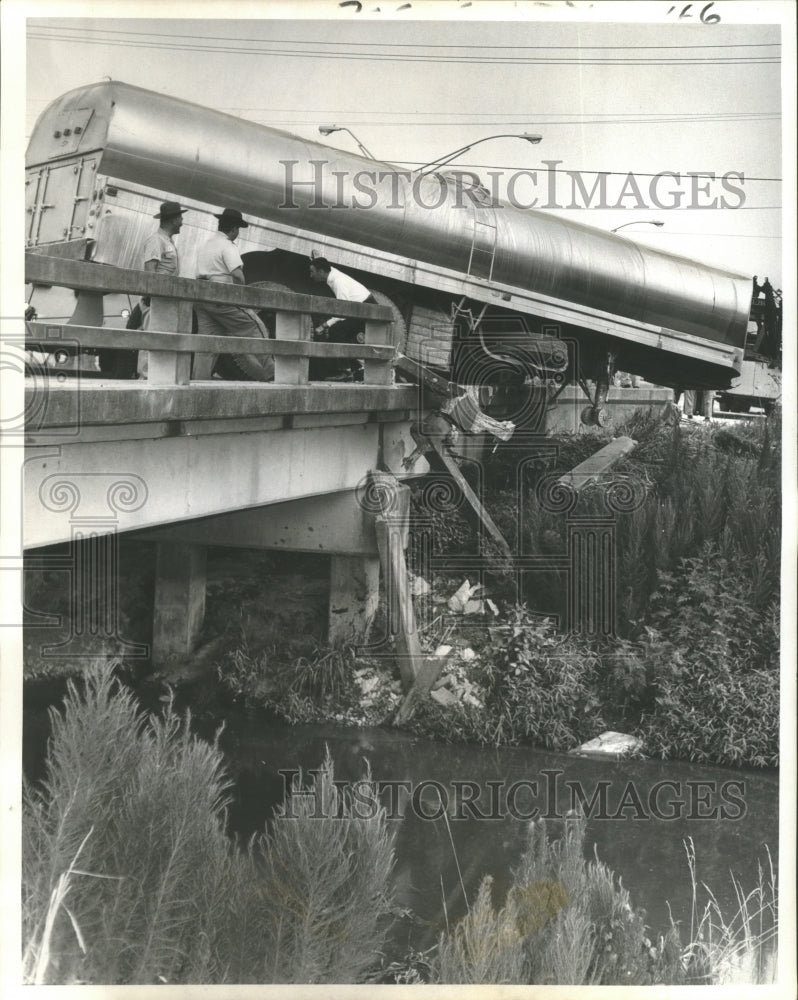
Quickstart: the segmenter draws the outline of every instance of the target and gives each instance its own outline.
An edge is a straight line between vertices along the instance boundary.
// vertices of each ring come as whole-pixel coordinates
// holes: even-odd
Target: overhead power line
[[[536,110],[532,113],[536,121],[557,118],[566,118],[577,123],[585,119],[617,119],[623,121],[634,121],[642,116],[660,118],[665,121],[680,121],[686,118],[696,118],[701,120],[754,119],[765,117],[782,117],[779,111],[675,112],[640,111],[635,113],[597,112],[572,113],[568,112],[540,112]],[[340,118],[345,115],[380,115],[378,123],[384,123],[384,116],[408,115],[408,109],[397,111],[376,108],[362,109],[271,108],[267,107],[234,105],[230,106],[216,106],[219,111],[259,112],[271,114],[308,114]],[[418,117],[436,116],[445,121],[467,115],[472,116],[467,120],[452,124],[474,124],[476,118],[485,118],[491,121],[503,121],[513,115],[517,116],[518,112],[430,111],[412,111],[412,123],[416,123]],[[358,119],[357,125],[369,123]],[[44,98],[37,103],[47,103]]]
[[[431,48],[450,49],[509,49],[515,51],[544,50],[605,50],[609,51],[635,49],[642,50],[727,48],[732,49],[759,48],[781,48],[781,42],[745,43],[728,43],[661,45],[586,45],[579,43],[572,45],[521,45],[514,43],[489,44],[483,41],[477,44],[461,43],[447,43],[373,42],[314,40],[313,44],[330,45],[346,44],[352,47],[384,48],[394,50],[398,48],[411,48],[427,50]],[[205,42],[212,41],[232,42],[237,41],[250,43],[254,40],[249,36],[200,35],[186,32],[174,33],[125,29],[93,28],[83,25],[78,27],[66,25],[51,26],[39,24],[35,30],[58,32],[65,31],[85,36],[90,33],[106,35],[139,36],[172,39],[194,39]],[[307,39],[269,39],[273,43],[300,45],[309,43]]]
[[[780,56],[689,56],[682,58],[651,58],[643,56],[601,57],[578,55],[572,58],[553,58],[524,55],[503,56],[431,55],[428,46],[419,46],[420,51],[411,53],[397,50],[393,45],[385,52],[340,51],[345,47],[353,48],[347,43],[338,43],[337,51],[314,48],[289,49],[275,48],[273,40],[254,47],[249,39],[246,43],[230,45],[226,39],[218,39],[224,44],[214,45],[196,35],[198,44],[181,41],[181,36],[168,36],[171,41],[163,42],[151,38],[142,40],[132,37],[122,39],[93,37],[85,34],[50,34],[34,28],[29,34],[28,38],[52,41],[67,41],[80,44],[99,44],[111,47],[140,47],[210,53],[357,61],[396,62],[418,62],[443,64],[524,65],[562,66],[566,65],[593,66],[685,66],[754,65],[779,64]]]
[[[493,123],[503,126],[522,126],[529,127],[532,121],[541,126],[563,126],[655,124],[673,124],[690,123],[697,124],[750,122],[781,119],[780,114],[736,115],[720,118],[709,116],[692,116],[686,115],[676,118],[649,117],[614,119],[579,119],[545,120],[534,112],[525,118],[513,120],[494,119]],[[327,113],[331,117],[335,117],[339,124],[349,124],[356,127],[429,127],[434,128],[467,126],[486,127],[492,122],[481,121],[439,121],[421,122],[413,120],[401,121],[397,120],[388,122],[375,120],[347,119],[341,120],[341,114]],[[257,117],[247,117],[250,121],[278,126],[291,125],[316,125],[321,117],[309,119],[284,119]]]
[[[633,170],[623,171],[593,170],[572,168],[560,164],[555,169],[557,173],[584,174],[627,177],[631,174],[635,177],[656,177],[668,175],[671,171],[663,171],[652,173]],[[549,168],[545,165],[537,167],[522,167],[518,165],[506,166],[500,166],[495,164],[485,165],[463,164],[458,163],[447,165],[446,170],[450,171],[470,169],[475,170],[489,170],[512,171],[530,170],[544,172],[548,172]],[[673,172],[685,177],[694,173],[706,178],[712,172],[717,180],[723,176],[716,171],[684,170]],[[423,166],[428,165],[421,161],[389,160],[389,162],[412,168],[416,166]],[[774,177],[750,177],[746,174],[743,181],[781,182],[782,178]]]

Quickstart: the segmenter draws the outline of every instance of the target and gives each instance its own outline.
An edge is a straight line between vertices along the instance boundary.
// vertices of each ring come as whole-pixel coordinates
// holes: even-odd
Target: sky
[[[524,204],[542,193],[544,162],[558,160],[558,171],[577,171],[589,192],[601,171],[609,172],[607,206],[617,204],[627,175],[632,172],[641,198],[628,191],[619,208],[597,206],[579,195],[573,200],[569,175],[560,173],[553,211],[604,230],[627,224],[623,234],[637,242],[782,284],[782,147],[781,26],[729,22],[750,4],[717,3],[721,23],[666,19],[667,4],[576,4],[542,12],[565,20],[539,20],[541,4],[492,4],[492,20],[478,20],[487,5],[453,2],[395,12],[400,3],[385,4],[386,20],[367,2],[361,20],[353,5],[260,3],[237,8],[258,17],[210,17],[236,9],[232,5],[192,4],[186,17],[30,17],[27,23],[25,140],[45,106],[67,90],[107,77],[152,89],[318,140],[318,124],[346,125],[377,158],[412,167],[476,140],[500,133],[537,132],[544,138],[534,147],[513,138],[488,140],[458,159],[455,165],[504,170],[502,186],[514,170],[540,170],[537,190],[523,177],[514,190]],[[694,194],[687,172],[735,173],[727,190],[718,180]],[[681,174],[681,182],[666,179],[655,189],[664,208],[652,201],[650,176],[666,171]],[[358,147],[350,134],[339,131],[324,141],[353,153]],[[173,5],[138,4],[137,14],[170,13]],[[85,8],[64,0],[51,13],[77,13]],[[631,23],[640,11],[645,18],[661,6],[658,23]],[[597,23],[620,9],[627,23]],[[121,3],[92,10],[130,12]],[[718,197],[727,207],[696,208]],[[681,206],[673,207],[672,189],[681,190]],[[435,6],[446,18],[427,21]]]

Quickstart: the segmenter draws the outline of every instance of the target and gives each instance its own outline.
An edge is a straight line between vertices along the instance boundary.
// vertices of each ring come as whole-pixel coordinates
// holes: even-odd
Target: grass
[[[776,879],[771,865],[767,875],[760,869],[758,885],[747,894],[734,879],[738,908],[732,919],[726,921],[712,892],[703,885],[701,895],[708,897],[701,908],[693,842],[686,844],[688,865],[693,888],[693,906],[689,941],[683,946],[674,923],[667,934],[652,942],[642,911],[634,910],[628,893],[602,861],[584,859],[585,821],[572,813],[560,838],[550,839],[544,821],[530,824],[529,839],[502,906],[494,906],[491,877],[484,878],[470,912],[453,928],[442,933],[431,967],[434,983],[569,985],[695,985],[760,984],[775,982],[777,922]]]
[[[694,844],[691,838],[685,845],[692,886],[692,897],[690,943],[682,952],[687,982],[705,985],[762,984],[775,983],[778,916],[778,904],[775,874],[769,850],[767,872],[760,864],[757,885],[747,893],[732,874],[732,880],[738,908],[730,918],[724,915],[713,892],[703,882],[699,887]],[[706,896],[702,907],[699,896]]]
[[[253,982],[356,982],[377,964],[392,903],[393,838],[368,773],[360,783],[357,803],[337,788],[329,755],[304,788],[297,779],[288,802],[270,825],[243,850],[225,835],[228,781],[218,744],[198,740],[167,704],[164,717],[144,716],[133,696],[116,682],[110,664],[92,666],[81,688],[71,681],[62,714],[54,710],[44,783],[24,789],[22,883],[25,982],[37,984],[155,984]],[[314,815],[319,804],[325,818]]]
[[[39,788],[25,788],[23,820],[23,970],[28,984],[351,983],[371,981],[377,976],[394,908],[394,837],[368,768],[357,786],[337,784],[329,752],[316,770],[295,776],[288,797],[267,826],[243,848],[225,835],[228,780],[217,744],[197,740],[167,704],[163,717],[146,716],[104,663],[89,670],[82,689],[71,682],[62,713],[53,712],[46,778]],[[710,890],[698,883],[692,842],[687,857],[694,892],[688,944],[681,945],[676,927],[655,941],[619,879],[597,858],[585,859],[585,820],[572,813],[555,839],[543,821],[532,823],[507,896],[497,906],[490,877],[469,898],[462,874],[459,885],[469,911],[440,936],[436,953],[415,954],[383,971],[405,982],[598,985],[762,982],[773,981],[777,919],[776,881],[772,866],[749,893],[736,880],[737,912],[727,920]]]

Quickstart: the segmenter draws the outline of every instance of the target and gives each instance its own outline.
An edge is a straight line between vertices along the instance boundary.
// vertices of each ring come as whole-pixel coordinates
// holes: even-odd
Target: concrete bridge
[[[85,580],[85,568],[75,570],[77,585],[106,588],[99,565],[114,566],[113,550],[121,533],[133,532],[158,543],[153,658],[158,663],[189,653],[203,624],[205,548],[214,545],[289,549],[329,554],[331,561],[330,639],[351,638],[362,632],[378,603],[379,559],[372,514],[360,500],[372,472],[406,476],[403,460],[416,448],[410,429],[419,420],[419,389],[393,383],[392,362],[396,354],[390,310],[384,307],[233,285],[220,285],[31,254],[26,259],[26,280],[77,289],[82,297],[122,292],[152,296],[148,331],[109,329],[99,325],[27,323],[26,346],[47,351],[94,348],[129,348],[150,353],[146,380],[126,381],[63,376],[54,368],[31,366],[26,384],[26,450],[24,470],[24,547],[33,550],[56,543],[93,541],[95,579]],[[275,312],[275,340],[191,335],[192,301],[222,302]],[[271,355],[276,365],[273,383],[227,382],[211,377],[210,357],[223,353]],[[313,343],[311,314],[357,317],[367,321],[364,345]],[[316,357],[358,358],[364,361],[364,383],[309,382],[309,361]],[[106,619],[81,623],[88,630],[111,627]],[[416,473],[427,470],[423,458],[415,466]]]

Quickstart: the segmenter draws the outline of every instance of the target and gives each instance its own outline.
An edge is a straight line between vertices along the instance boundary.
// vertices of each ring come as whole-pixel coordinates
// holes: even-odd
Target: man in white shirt
[[[350,276],[331,266],[324,257],[313,257],[310,263],[310,278],[318,283],[326,283],[337,300],[377,304],[376,300],[367,288]],[[324,339],[338,343],[365,343],[365,320],[356,318],[341,318],[331,317],[313,330],[317,339]],[[355,360],[349,365],[345,365],[344,370],[352,372],[348,377],[358,381],[363,380],[363,366],[361,361]]]
[[[221,214],[213,216],[219,220],[218,231],[199,248],[197,256],[197,277],[211,282],[245,284],[242,258],[234,243],[242,229],[249,226],[238,210],[225,208]],[[199,334],[223,336],[227,335],[247,337],[268,337],[268,333],[259,317],[252,309],[237,306],[206,303],[195,303]],[[239,367],[238,377],[266,380],[273,378],[274,366],[272,358],[259,355],[254,363],[256,369],[263,367],[263,373],[253,369],[252,356],[231,357],[231,361]],[[242,367],[242,358],[251,359]]]
[[[310,277],[318,283],[326,283],[337,300],[376,304],[376,300],[367,288],[350,276],[331,266],[324,257],[314,257],[310,263]],[[314,332],[321,338],[325,337],[332,342],[345,343],[363,343],[365,320],[353,318],[344,319],[333,317],[316,327]]]

